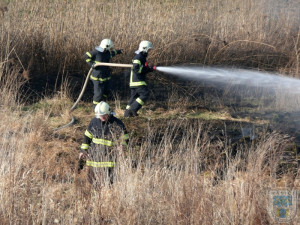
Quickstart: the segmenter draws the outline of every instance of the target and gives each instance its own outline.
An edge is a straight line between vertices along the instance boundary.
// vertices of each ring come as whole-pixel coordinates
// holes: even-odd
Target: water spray
[[[156,70],[179,77],[184,78],[202,81],[210,81],[218,83],[240,85],[250,86],[254,87],[271,88],[280,88],[281,90],[285,90],[292,93],[300,94],[300,80],[283,76],[278,74],[265,73],[256,71],[241,69],[218,68],[210,67],[200,67],[174,66],[170,67],[162,66],[157,66]],[[86,78],[84,85],[80,94],[78,98],[70,110],[70,113],[75,109],[83,94],[85,90],[90,76],[93,68],[91,68]],[[95,66],[99,66],[122,67],[131,68],[134,66],[131,64],[105,63],[96,63]],[[68,127],[74,124],[75,118],[71,115],[72,119],[69,123],[63,126],[56,128],[55,131]]]
[[[271,88],[284,90],[293,93],[300,94],[300,80],[298,79],[283,76],[279,74],[273,74],[250,70],[242,69],[217,68],[211,67],[196,67],[194,66],[190,67],[184,66],[164,67],[160,66],[156,68],[158,72],[159,71],[173,75],[183,78],[202,81],[210,81],[218,83],[239,85],[243,85],[253,87]]]

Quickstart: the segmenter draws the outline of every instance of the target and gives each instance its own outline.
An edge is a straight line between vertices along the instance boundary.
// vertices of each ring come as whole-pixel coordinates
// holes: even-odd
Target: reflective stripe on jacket
[[[86,152],[89,156],[89,160],[85,161],[87,166],[96,167],[114,167],[115,165],[113,154],[115,154],[113,146],[123,145],[127,146],[129,140],[129,136],[126,130],[125,126],[122,121],[112,115],[111,114],[107,122],[103,122],[98,118],[93,118],[84,134],[84,140],[80,148],[82,152]]]
[[[84,55],[85,61],[92,67],[93,64],[102,62],[109,63],[110,59],[117,55],[117,51],[115,50],[110,51],[110,50],[102,52],[96,50],[92,50],[94,51],[86,52]],[[110,66],[99,66],[95,68],[94,68],[91,75],[91,79],[98,79],[101,81],[100,79],[98,78],[105,79],[103,81],[105,81],[110,80],[106,78],[110,78],[111,74],[109,67]]]
[[[141,52],[140,53],[135,55],[132,62],[133,62],[133,66],[131,70],[129,86],[134,88],[135,87],[146,85],[146,75],[148,72],[152,72],[149,69],[149,67],[145,66],[146,62],[146,55]]]
[[[91,144],[102,145],[107,147],[111,147],[117,144],[127,145],[127,144],[129,140],[129,136],[125,127],[125,126],[122,121],[112,115],[111,114],[107,122],[103,122],[98,118],[93,118],[84,134],[84,140],[81,146],[81,150],[86,151],[89,147]],[[112,140],[113,136],[117,138],[117,140]],[[113,133],[117,133],[118,134],[113,134]]]

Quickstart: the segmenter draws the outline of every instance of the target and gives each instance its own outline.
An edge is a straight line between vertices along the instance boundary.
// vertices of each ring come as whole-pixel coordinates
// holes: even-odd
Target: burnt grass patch
[[[275,174],[279,178],[288,173],[292,174],[296,178],[299,164],[298,156],[300,148],[300,138],[299,131],[295,133],[295,127],[282,126],[281,124],[273,121],[263,124],[252,122],[235,121],[228,119],[220,119],[204,120],[200,118],[185,118],[187,117],[150,119],[142,115],[135,119],[123,119],[126,125],[131,134],[135,139],[134,144],[137,150],[140,148],[139,143],[145,143],[151,135],[152,145],[159,146],[170,133],[166,132],[168,130],[173,133],[172,140],[172,153],[175,154],[179,150],[178,146],[182,143],[182,137],[186,137],[187,128],[195,127],[193,136],[200,135],[200,139],[207,139],[208,144],[212,146],[210,151],[205,152],[208,160],[201,162],[200,166],[202,171],[210,170],[215,172],[215,180],[223,179],[224,172],[226,171],[226,161],[228,157],[233,158],[239,155],[247,158],[248,150],[268,134],[275,132],[292,137],[293,142],[289,146],[282,154],[280,164]],[[145,152],[144,158],[151,157],[155,158],[156,152]],[[245,170],[246,161],[238,165],[241,171]],[[293,123],[288,116],[284,124]],[[155,159],[155,163],[161,163],[159,159]],[[266,117],[271,117],[271,115],[265,114]],[[205,130],[205,136],[203,136],[203,130]],[[159,147],[154,151],[160,151]],[[171,163],[166,167],[172,167]],[[201,123],[201,130],[198,129]],[[191,136],[191,141],[194,139]]]
[[[283,162],[281,170],[293,168],[298,164],[298,154],[300,154],[300,112],[282,112],[272,109],[272,105],[275,100],[273,92],[257,89],[254,91],[245,90],[243,93],[243,87],[239,86],[232,87],[229,89],[221,85],[209,82],[197,82],[174,77],[159,72],[150,74],[148,83],[150,91],[150,98],[141,111],[139,117],[127,119],[123,118],[128,130],[136,140],[136,144],[143,143],[149,134],[148,130],[155,130],[155,133],[150,133],[154,138],[154,142],[159,143],[164,137],[167,128],[178,123],[178,120],[184,121],[185,126],[176,128],[176,135],[173,137],[174,143],[180,143],[181,134],[185,133],[186,125],[192,125],[201,122],[207,127],[210,141],[213,143],[222,142],[223,146],[219,148],[220,156],[226,147],[233,158],[237,154],[241,154],[239,146],[250,146],[262,135],[275,131],[292,137],[294,141],[283,158]],[[49,75],[30,80],[23,85],[22,90],[26,95],[26,100],[29,105],[36,102],[46,96],[51,96],[68,80],[69,85],[65,90],[74,102],[78,97],[86,77],[86,75],[80,74],[73,74],[68,77]],[[129,70],[117,70],[118,72],[112,74],[112,87],[113,95],[108,101],[112,103],[117,98],[120,100],[121,108],[125,109],[130,94],[130,90],[128,86],[129,78]],[[86,89],[80,104],[90,108],[93,92],[92,83],[89,81]],[[210,116],[204,117],[206,112],[210,112]],[[212,161],[208,164],[212,164],[216,159],[212,156]],[[218,157],[218,160],[226,160],[222,157]]]

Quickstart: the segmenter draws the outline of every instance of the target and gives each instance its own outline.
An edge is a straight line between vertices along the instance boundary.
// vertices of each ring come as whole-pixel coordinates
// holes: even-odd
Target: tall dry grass
[[[88,182],[86,169],[77,175],[76,160],[78,143],[67,135],[53,135],[44,116],[37,114],[17,111],[9,115],[1,112],[0,135],[1,173],[0,198],[0,223],[5,224],[120,224],[267,224],[271,222],[267,212],[268,190],[275,185],[281,156],[290,143],[290,139],[277,133],[262,134],[256,142],[240,144],[237,148],[238,154],[234,154],[229,138],[214,136],[210,125],[197,120],[190,124],[186,119],[169,120],[165,126],[156,127],[150,121],[143,137],[131,136],[130,146],[119,158],[115,174],[115,182],[111,187],[108,180],[104,180],[102,189],[95,191]],[[292,183],[286,183],[287,187]]]
[[[24,80],[36,77],[43,79],[44,73],[65,74],[82,73],[86,65],[82,58],[83,53],[98,44],[101,39],[107,37],[113,39],[117,48],[123,48],[127,51],[117,61],[128,63],[140,40],[149,39],[156,47],[150,60],[168,65],[186,62],[194,62],[206,64],[236,64],[268,69],[280,70],[298,76],[298,15],[294,15],[293,2],[278,8],[268,7],[272,3],[267,1],[256,2],[240,1],[215,2],[195,1],[115,1],[48,1],[7,1],[7,11],[2,11],[0,41],[1,50],[0,81],[0,224],[7,224],[181,224],[271,224],[267,211],[268,189],[275,186],[281,156],[291,143],[289,138],[277,133],[261,134],[259,139],[250,143],[240,143],[234,150],[225,132],[223,137],[215,136],[210,125],[197,119],[190,123],[184,119],[161,121],[164,126],[158,127],[149,120],[143,136],[131,136],[130,146],[119,159],[115,174],[116,180],[111,188],[106,180],[101,191],[95,191],[86,179],[86,169],[77,175],[77,152],[85,127],[78,126],[63,133],[53,134],[51,114],[68,111],[68,82],[64,82],[57,99],[45,100],[47,106],[27,111],[19,101],[19,90]],[[292,174],[286,172],[288,179],[284,185],[292,186]],[[168,103],[168,108],[172,109],[172,101],[179,98],[174,94]]]
[[[115,182],[111,187],[108,180],[104,180],[102,189],[96,190],[87,182],[87,168],[77,175],[77,150],[81,141],[76,137],[81,136],[85,128],[79,126],[60,134],[54,134],[50,126],[50,114],[59,112],[58,108],[68,107],[64,105],[60,106],[51,100],[45,100],[48,105],[35,111],[24,111],[21,104],[9,105],[2,105],[0,113],[1,118],[0,127],[0,224],[175,224],[266,224],[271,223],[267,210],[268,190],[278,184],[278,175],[281,157],[292,142],[290,138],[276,133],[261,134],[258,140],[248,143],[240,142],[239,146],[232,146],[224,126],[224,136],[215,135],[211,125],[200,120],[175,119],[162,121],[159,126],[149,121],[142,136],[131,135],[130,147],[119,158],[115,174]],[[284,175],[289,178],[282,184],[288,188],[293,185],[293,172],[285,171]],[[14,102],[17,86],[10,86],[10,99]]]
[[[0,45],[3,52],[7,44],[16,53],[11,57],[19,57],[25,69],[30,71],[31,76],[39,76],[42,80],[43,73],[63,74],[85,73],[87,68],[82,56],[85,52],[94,48],[104,38],[110,38],[114,41],[116,48],[121,48],[125,50],[124,55],[117,57],[116,62],[129,63],[140,41],[146,39],[154,43],[155,49],[149,60],[155,63],[170,65],[184,63],[196,63],[213,65],[218,64],[234,65],[278,71],[299,77],[299,6],[296,1],[278,1],[262,0],[253,2],[244,0],[235,1],[231,0],[225,2],[220,0],[210,1],[194,0],[185,2],[168,0],[162,1],[153,0],[147,1],[97,1],[89,0],[84,2],[78,1],[60,1],[56,0],[47,2],[41,1],[18,1],[12,0],[7,3],[7,9],[2,16]]]

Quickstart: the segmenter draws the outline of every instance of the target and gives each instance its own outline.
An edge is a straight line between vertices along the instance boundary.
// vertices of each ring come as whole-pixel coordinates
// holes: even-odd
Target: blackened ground
[[[225,89],[213,83],[205,82],[196,82],[175,77],[159,72],[155,72],[149,74],[147,83],[150,91],[150,98],[147,104],[151,104],[153,110],[160,108],[165,110],[169,110],[170,105],[175,104],[187,111],[208,110],[213,112],[217,112],[225,108],[229,111],[233,118],[241,117],[239,118],[249,117],[254,120],[259,119],[269,121],[268,127],[255,124],[229,121],[214,122],[216,127],[216,133],[224,133],[224,125],[227,124],[227,134],[233,143],[238,142],[241,138],[254,140],[257,133],[252,131],[264,129],[276,130],[289,135],[295,138],[295,144],[297,151],[297,155],[300,151],[300,112],[293,113],[268,111],[260,112],[253,110],[258,106],[251,101],[246,101],[237,93],[233,93],[237,89],[241,89],[240,87],[232,88],[228,94]],[[86,78],[87,71],[85,75],[73,73],[72,75],[65,76],[54,74],[45,74],[42,76],[35,76],[24,84],[20,92],[20,98],[29,104],[38,101],[46,96],[51,97],[58,93],[62,84],[67,80],[68,86],[66,90],[74,101],[78,98]],[[129,79],[130,69],[119,69],[112,70],[112,90],[114,95],[108,100],[113,100],[117,98],[126,104],[130,96]],[[93,86],[90,80],[82,98],[82,102],[91,102],[93,94]],[[267,99],[272,102],[272,97]],[[262,93],[256,93],[258,96]]]

